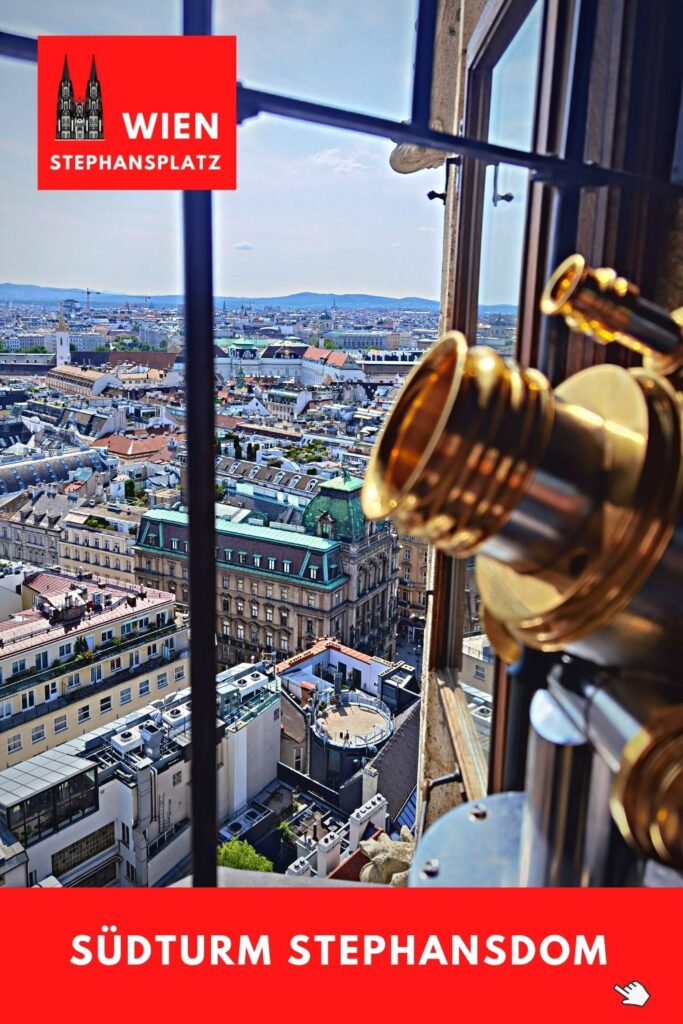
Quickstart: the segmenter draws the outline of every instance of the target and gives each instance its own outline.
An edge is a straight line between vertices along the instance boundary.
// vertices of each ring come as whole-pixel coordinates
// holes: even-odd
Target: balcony
[[[83,670],[100,663],[105,659],[139,646],[146,642],[151,643],[160,638],[178,632],[175,622],[165,626],[131,633],[130,639],[122,641],[114,640],[95,648],[91,657],[79,656],[60,662],[40,671],[28,670],[10,678],[4,684],[0,684],[0,692],[4,697],[26,688],[26,683],[33,687],[70,673]],[[44,639],[50,634],[41,634]]]
[[[134,680],[165,665],[169,665],[182,659],[188,655],[190,649],[186,647],[181,649],[175,649],[167,654],[147,659],[136,666],[126,667],[99,680],[71,688],[68,692],[48,701],[40,702],[31,708],[0,720],[0,733],[6,732],[25,723],[37,720],[52,712],[66,708],[84,699],[110,689],[121,683]],[[80,665],[92,665],[81,661]]]

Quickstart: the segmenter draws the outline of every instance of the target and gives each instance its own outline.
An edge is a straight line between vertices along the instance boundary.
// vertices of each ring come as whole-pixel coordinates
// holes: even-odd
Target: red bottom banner
[[[683,915],[682,890],[663,890],[405,890],[362,888],[343,889],[300,888],[136,890],[132,889],[6,890],[0,895],[3,923],[0,940],[4,1019],[64,1020],[101,1013],[120,1019],[124,1005],[136,1016],[159,1013],[169,1021],[215,1019],[267,1020],[270,1014],[337,1021],[400,1015],[400,1020],[451,1020],[559,1022],[663,1021],[669,1012],[680,1018],[678,923]]]

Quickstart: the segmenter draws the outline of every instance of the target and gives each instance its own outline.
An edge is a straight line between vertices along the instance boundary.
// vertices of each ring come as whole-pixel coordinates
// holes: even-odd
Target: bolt
[[[487,807],[483,804],[478,803],[473,806],[468,816],[471,821],[483,820],[487,818],[488,814]]]
[[[432,858],[424,863],[421,869],[420,877],[425,878],[431,878],[436,877],[439,873],[440,868],[438,859]]]

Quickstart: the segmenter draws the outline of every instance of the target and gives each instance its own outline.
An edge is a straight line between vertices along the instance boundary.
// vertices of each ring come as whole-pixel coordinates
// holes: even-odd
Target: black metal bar
[[[527,168],[535,173],[537,180],[544,180],[554,185],[563,184],[579,187],[612,187],[634,188],[642,192],[663,192],[679,196],[682,187],[669,181],[584,163],[580,160],[517,150],[467,137],[437,132],[419,124],[403,123],[361,113],[249,88],[237,85],[238,118],[240,122],[263,113],[388,139],[396,143],[410,143],[480,160],[486,163],[504,163]],[[35,39],[0,33],[0,56],[29,60],[36,60]],[[197,12],[201,11],[205,0],[197,0]]]
[[[216,701],[215,688],[216,666],[215,628],[215,461],[212,231],[211,193],[207,191],[188,191],[183,194],[186,380],[185,385],[188,459],[190,655],[192,702],[192,839],[193,885],[209,887],[216,886],[217,809],[216,788]],[[211,32],[211,0],[184,0],[183,30],[185,35],[205,35]]]
[[[437,0],[420,0],[418,11],[414,71],[411,121],[414,125],[428,128],[430,121],[432,80],[438,4]]]
[[[521,151],[464,136],[450,135],[409,123],[401,123],[374,116],[253,89],[237,84],[238,118],[240,122],[263,113],[389,139],[396,143],[411,143],[492,163],[505,163],[534,171],[539,180],[583,187],[601,187],[608,186],[634,188],[640,191],[658,191],[678,194],[681,190],[666,180],[640,176],[623,171],[604,168],[596,164],[528,151]]]
[[[15,59],[31,62],[37,62],[37,39],[27,37],[5,32],[0,32],[0,56]]]

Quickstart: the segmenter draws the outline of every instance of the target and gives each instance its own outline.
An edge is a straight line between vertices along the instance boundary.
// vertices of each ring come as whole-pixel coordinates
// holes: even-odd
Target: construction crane
[[[87,288],[85,289],[81,289],[82,292],[86,294],[87,299],[86,304],[86,313],[89,317],[91,313],[90,302],[90,294],[101,294],[101,292],[97,290],[92,290]]]

